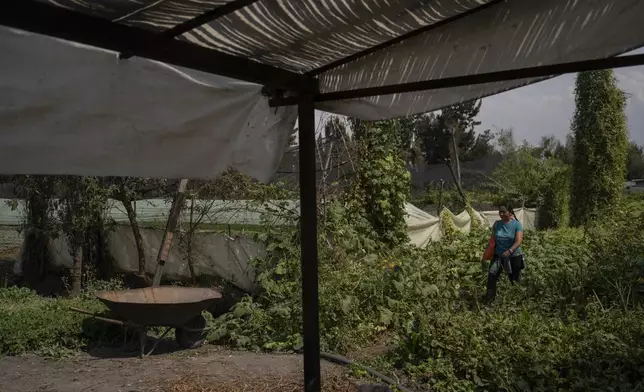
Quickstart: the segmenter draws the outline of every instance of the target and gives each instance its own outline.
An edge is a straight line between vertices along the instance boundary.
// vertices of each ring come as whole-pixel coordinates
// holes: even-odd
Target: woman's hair
[[[510,207],[509,206],[508,211],[511,215],[518,222],[518,218],[516,216],[514,211],[512,207]]]

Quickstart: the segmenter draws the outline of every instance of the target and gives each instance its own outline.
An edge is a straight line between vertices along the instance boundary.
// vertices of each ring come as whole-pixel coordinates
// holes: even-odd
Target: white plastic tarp
[[[411,244],[423,248],[431,242],[439,241],[443,235],[445,222],[442,222],[440,218],[432,215],[407,202],[406,207],[407,216],[406,221]],[[520,208],[515,210],[516,217],[522,224],[525,230],[536,230],[536,209]],[[447,214],[447,215],[457,230],[464,233],[470,233],[472,220],[467,211],[463,211],[457,215]],[[499,218],[498,211],[486,211],[482,212],[474,211],[475,215],[485,227],[491,227]]]
[[[532,208],[520,208],[515,210],[515,214],[516,218],[520,221],[525,230],[536,230],[536,209]],[[500,220],[498,211],[485,211],[480,213],[485,217],[487,221],[490,226],[496,221]]]
[[[426,247],[430,242],[438,240],[442,235],[441,227],[439,218],[432,215],[411,204],[407,203],[406,208],[407,215],[406,219],[406,223],[408,227],[408,233],[411,243],[419,247]]]
[[[297,114],[295,108],[270,109],[260,86],[200,72],[172,67],[158,62],[137,58],[121,62],[115,53],[0,27],[0,125],[2,132],[0,147],[0,172],[10,174],[60,174],[178,178],[215,178],[228,167],[233,167],[262,181],[268,181],[278,166],[295,123]]]

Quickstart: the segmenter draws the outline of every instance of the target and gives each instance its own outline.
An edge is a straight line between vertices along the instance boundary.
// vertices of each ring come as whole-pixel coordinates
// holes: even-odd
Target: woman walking
[[[519,284],[521,271],[524,267],[524,261],[523,254],[520,247],[523,239],[523,228],[520,222],[515,218],[512,210],[503,206],[499,208],[499,215],[501,219],[494,223],[492,231],[492,237],[490,241],[490,248],[493,244],[492,260],[488,273],[486,300],[491,301],[495,300],[497,283],[503,271],[507,274],[512,284]],[[492,249],[488,249],[483,256],[482,263],[489,257]]]

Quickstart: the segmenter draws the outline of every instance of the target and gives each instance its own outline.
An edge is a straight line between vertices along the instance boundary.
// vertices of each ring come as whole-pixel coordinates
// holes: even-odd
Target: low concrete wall
[[[265,249],[263,245],[256,242],[250,238],[239,236],[232,237],[219,233],[206,232],[194,234],[192,248],[192,259],[196,276],[210,276],[222,278],[245,292],[253,292],[255,287],[255,272],[249,265],[251,259],[265,256]],[[138,257],[134,238],[130,227],[119,225],[108,237],[108,251],[114,259],[114,270],[123,273],[132,273],[138,271]],[[164,270],[164,278],[172,281],[189,280],[191,276],[187,258],[187,249],[185,241],[176,237]],[[156,259],[163,236],[163,231],[154,229],[141,229],[144,251],[146,259],[146,269],[149,274],[153,274],[156,267]],[[51,240],[49,246],[52,259],[52,268],[66,270],[71,269],[73,261],[67,243],[62,237]],[[17,262],[14,266],[14,274],[21,275],[21,264]]]
[[[197,276],[214,276],[222,278],[248,293],[254,289],[255,274],[253,269],[249,267],[250,260],[257,257],[261,257],[266,253],[263,245],[259,244],[248,238],[239,236],[233,237],[218,233],[196,233],[193,238],[191,251],[194,269]],[[115,269],[120,272],[138,272],[138,258],[135,244],[131,228],[127,226],[119,226],[108,238],[108,249],[115,261]],[[187,259],[187,249],[184,241],[177,239],[171,250],[164,271],[164,277],[170,280],[188,280],[191,276]],[[146,259],[146,269],[151,275],[156,267],[156,259],[163,236],[163,230],[141,229],[143,243]]]

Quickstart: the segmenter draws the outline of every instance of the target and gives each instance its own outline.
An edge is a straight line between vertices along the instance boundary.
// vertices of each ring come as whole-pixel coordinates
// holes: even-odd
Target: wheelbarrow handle
[[[126,326],[137,326],[133,324],[119,320],[102,317],[95,314],[86,310],[81,309],[73,307],[70,307],[69,310],[91,316],[95,319],[108,323],[117,325]]]

